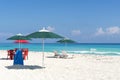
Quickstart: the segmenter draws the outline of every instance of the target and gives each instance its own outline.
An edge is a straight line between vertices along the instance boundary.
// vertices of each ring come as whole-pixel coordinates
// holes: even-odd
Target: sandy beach
[[[7,60],[7,51],[3,50],[0,50],[0,80],[119,80],[120,78],[120,56],[109,56],[97,55],[79,54],[74,54],[74,58],[73,59],[69,59],[53,58],[51,57],[55,54],[51,53],[45,53],[45,68],[42,68],[42,56],[41,52],[29,52],[29,58],[28,60],[24,60],[24,66],[13,66],[13,60]]]

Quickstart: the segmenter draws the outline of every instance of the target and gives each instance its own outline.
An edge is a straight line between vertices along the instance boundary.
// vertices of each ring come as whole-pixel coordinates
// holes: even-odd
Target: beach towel
[[[16,51],[16,53],[14,57],[14,61],[13,65],[24,65],[23,60],[22,54],[22,50],[17,49],[19,50]]]

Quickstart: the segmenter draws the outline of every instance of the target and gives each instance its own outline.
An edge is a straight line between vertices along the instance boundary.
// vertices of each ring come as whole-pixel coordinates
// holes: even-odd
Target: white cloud
[[[49,26],[46,28],[50,31],[54,31],[56,29],[54,28],[50,26]]]
[[[73,30],[72,32],[72,36],[73,35],[75,36],[80,35],[81,31],[80,33],[80,30]]]
[[[120,32],[120,27],[116,26],[114,27],[110,27],[106,29],[106,33],[109,34],[119,34]]]
[[[98,30],[97,28],[97,32],[95,34],[96,36],[101,35],[107,35],[120,34],[120,27],[116,26],[112,26],[114,27],[110,27],[103,30],[103,28],[101,26]]]
[[[104,32],[102,27],[100,27],[99,29],[98,27],[96,34],[94,35],[101,35],[105,33],[106,32]]]

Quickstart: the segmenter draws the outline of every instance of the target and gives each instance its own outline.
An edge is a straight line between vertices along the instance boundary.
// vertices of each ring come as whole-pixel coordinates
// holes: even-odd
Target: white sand
[[[6,60],[7,55],[7,51],[4,51],[0,50],[0,80],[120,80],[120,56],[107,56],[89,55],[84,54],[75,55],[73,59],[68,59],[50,58],[55,54],[51,53],[45,53],[45,67],[47,68],[41,68],[42,63],[41,62],[42,54],[41,56],[40,52],[29,52],[29,58],[28,60],[24,60],[24,66],[13,66],[13,60]]]

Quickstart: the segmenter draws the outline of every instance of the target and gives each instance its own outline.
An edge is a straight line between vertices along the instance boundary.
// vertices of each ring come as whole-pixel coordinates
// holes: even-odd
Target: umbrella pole
[[[42,42],[43,45],[42,50],[42,65],[44,68],[44,39],[43,37]]]
[[[20,39],[19,41],[19,49],[20,47]]]

